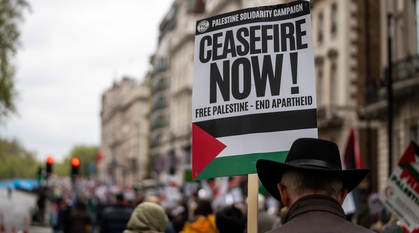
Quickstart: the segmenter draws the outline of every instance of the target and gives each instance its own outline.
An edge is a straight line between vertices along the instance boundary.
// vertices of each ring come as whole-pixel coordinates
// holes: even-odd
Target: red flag
[[[360,150],[358,142],[353,128],[351,128],[350,131],[348,140],[346,146],[346,148],[344,156],[344,162],[343,166],[347,169],[359,169],[364,167]]]
[[[103,155],[101,151],[98,151],[97,155],[96,156],[96,163],[100,163],[103,159]]]

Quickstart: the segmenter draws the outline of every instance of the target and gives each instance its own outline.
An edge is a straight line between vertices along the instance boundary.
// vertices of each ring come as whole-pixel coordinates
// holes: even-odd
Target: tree
[[[37,169],[39,168],[40,164],[32,153],[25,150],[17,140],[6,140],[0,138],[0,179],[23,178],[36,178]]]
[[[0,122],[10,114],[16,112],[14,101],[17,94],[14,85],[14,77],[16,69],[12,62],[19,46],[20,46],[19,42],[20,32],[18,28],[19,24],[23,21],[23,13],[25,9],[30,9],[30,7],[26,0],[0,0]]]

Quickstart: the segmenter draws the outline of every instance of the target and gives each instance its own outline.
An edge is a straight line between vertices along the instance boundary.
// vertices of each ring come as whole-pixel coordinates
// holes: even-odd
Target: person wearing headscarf
[[[136,207],[131,215],[127,225],[127,229],[122,233],[158,233],[163,232],[166,230],[169,221],[164,209],[159,205],[155,203],[151,202],[143,202],[136,206]]]
[[[194,211],[194,216],[191,220],[186,222],[181,232],[179,233],[217,233],[217,229],[215,221],[215,217],[211,204],[211,200],[201,199],[197,201],[197,206],[195,210]]]

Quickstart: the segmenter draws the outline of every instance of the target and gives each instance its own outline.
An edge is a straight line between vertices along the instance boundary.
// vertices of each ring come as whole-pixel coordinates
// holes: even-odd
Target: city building
[[[131,78],[125,77],[119,82],[115,82],[111,88],[103,93],[102,98],[101,123],[101,143],[100,150],[103,156],[102,160],[98,165],[98,178],[103,181],[131,186],[148,177],[149,157],[149,132],[150,92],[148,84],[144,83],[139,83]]]
[[[374,57],[376,63],[379,63],[381,68],[375,77],[369,82],[365,107],[361,112],[361,116],[365,122],[369,122],[370,127],[377,137],[372,144],[378,151],[378,155],[376,163],[378,164],[378,190],[382,191],[393,169],[411,141],[419,142],[419,49],[419,1],[415,0],[403,1],[398,1],[387,0],[381,1],[380,12],[380,50],[381,56]]]

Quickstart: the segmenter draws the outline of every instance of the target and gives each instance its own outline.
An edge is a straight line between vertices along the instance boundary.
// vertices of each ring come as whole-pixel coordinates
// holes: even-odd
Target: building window
[[[409,130],[410,135],[410,139],[414,141],[415,143],[419,143],[419,126],[417,125],[412,125]]]
[[[166,71],[168,68],[168,59],[164,58],[160,58],[158,59],[157,60],[155,66],[155,72],[157,73]]]
[[[317,102],[319,106],[323,106],[324,104],[324,89],[323,73],[321,69],[319,69],[317,77],[318,82],[317,83]]]
[[[192,164],[191,146],[189,145],[187,147],[186,145],[183,149],[184,157],[185,164]]]
[[[414,8],[413,6],[414,14],[415,29],[415,33],[416,53],[418,53],[419,55],[419,0],[413,0]]]
[[[318,17],[318,33],[317,38],[319,43],[321,43],[323,40],[323,15],[321,12]]]
[[[155,95],[157,96],[153,96],[153,108],[152,108],[153,110],[162,109],[166,107],[167,106],[166,104],[166,100],[164,96],[162,95]]]
[[[161,134],[159,133],[157,133],[153,135],[151,144],[153,145],[151,146],[156,146],[160,145],[161,141]]]
[[[336,34],[337,30],[338,21],[337,16],[338,15],[337,10],[337,3],[333,3],[332,5],[331,12],[331,35]]]
[[[338,97],[337,95],[338,91],[337,80],[337,68],[335,63],[332,63],[331,68],[330,81],[331,81],[330,85],[331,85],[330,101],[331,105],[331,111],[332,115],[334,115],[336,114],[337,106],[337,101]]]
[[[205,2],[202,0],[188,0],[187,3],[187,12],[190,13],[203,13],[205,10]]]

